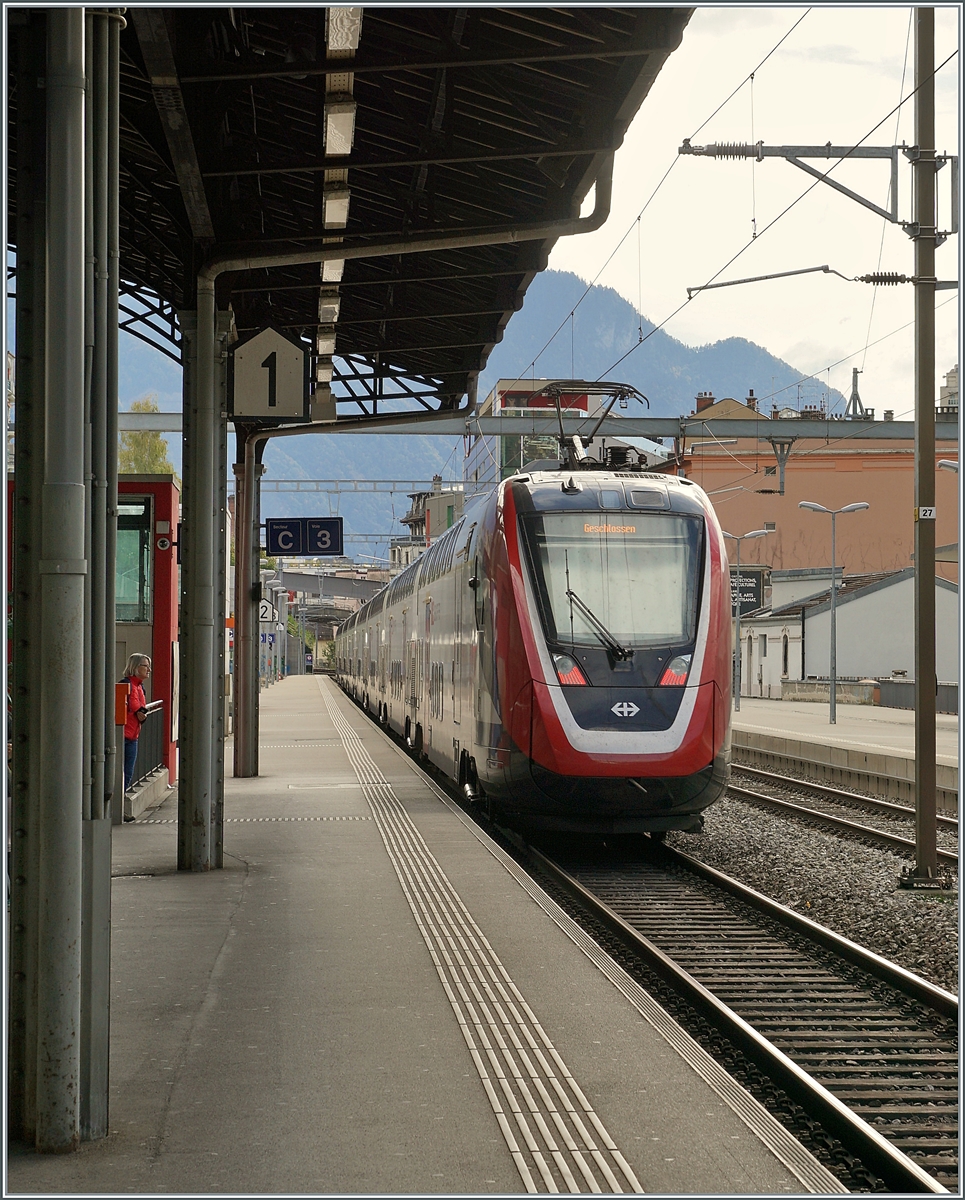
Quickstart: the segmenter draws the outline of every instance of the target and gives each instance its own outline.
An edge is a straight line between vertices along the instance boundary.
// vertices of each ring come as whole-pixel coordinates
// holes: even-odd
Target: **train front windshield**
[[[702,520],[697,517],[650,513],[610,512],[546,512],[523,515],[521,522],[547,639],[561,644],[599,645],[599,636],[583,611],[588,609],[616,641],[626,647],[650,647],[687,644],[694,640],[697,614],[698,576],[701,559]]]

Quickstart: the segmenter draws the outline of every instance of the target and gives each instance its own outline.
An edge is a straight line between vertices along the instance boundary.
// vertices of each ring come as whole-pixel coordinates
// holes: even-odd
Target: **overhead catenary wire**
[[[914,8],[910,8],[901,80],[899,91],[899,100],[902,99],[907,71],[908,58],[914,14]],[[870,340],[876,301],[878,292],[878,284],[875,284],[872,294],[864,355],[862,359],[861,370],[865,367],[868,345]],[[887,223],[883,218],[876,273],[880,273],[883,254],[884,242],[887,229]],[[895,131],[893,137],[893,143],[897,145],[901,116],[900,110],[896,115]],[[897,203],[897,197],[891,197],[893,202]],[[889,183],[889,194],[891,189],[891,183]]]
[[[639,222],[679,161],[679,154],[673,159],[635,218],[567,315],[524,370],[512,383],[518,383],[524,378],[526,371],[532,368],[534,379],[536,363],[552,343],[592,289],[617,253],[622,247],[636,223],[639,231]],[[723,109],[754,76],[774,54],[812,10],[809,6],[755,67],[690,135],[691,140]],[[641,314],[640,329],[640,341],[644,340]],[[642,315],[642,286],[640,309]]]
[[[766,233],[821,183],[823,179],[817,179],[793,200],[762,229],[755,238],[750,239],[699,288],[693,290],[693,295],[689,296],[647,334],[642,341],[633,346],[604,370],[598,378],[608,375],[652,336],[666,325],[687,306]],[[942,61],[926,79],[922,80],[916,87],[870,129],[850,148],[848,153],[836,161],[824,175],[829,175],[889,119],[911,100],[924,85],[935,77],[958,53],[957,48]]]

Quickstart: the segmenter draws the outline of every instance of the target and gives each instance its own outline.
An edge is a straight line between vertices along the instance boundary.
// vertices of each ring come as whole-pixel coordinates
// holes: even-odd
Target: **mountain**
[[[717,398],[732,397],[743,401],[751,387],[757,396],[767,396],[779,389],[792,388],[778,397],[780,403],[796,405],[797,390],[793,387],[803,374],[754,343],[741,338],[729,338],[704,346],[690,347],[661,330],[653,334],[654,324],[644,318],[641,322],[633,306],[611,288],[593,286],[575,311],[572,322],[566,319],[586,291],[586,284],[572,273],[546,270],[532,282],[522,311],[511,320],[480,381],[479,398],[485,397],[498,378],[528,377],[602,379],[631,383],[650,399],[649,416],[687,415],[693,410],[697,393],[711,391]],[[562,323],[562,327],[551,344],[543,349]],[[832,392],[832,400],[843,400],[839,392]],[[531,360],[539,353],[534,370]],[[629,351],[627,359],[614,366]]]
[[[593,287],[576,309],[587,285],[569,272],[544,271],[531,284],[522,310],[513,317],[480,378],[479,397],[481,402],[499,378],[526,377],[608,379],[631,383],[650,399],[649,416],[690,414],[698,391],[743,400],[751,388],[760,397],[788,387],[779,400],[797,405],[796,383],[802,373],[749,340],[733,337],[700,347],[687,346],[661,329],[635,348],[655,328],[612,288]],[[384,479],[429,481],[437,473],[445,479],[462,479],[463,439],[430,435],[357,435],[320,433],[270,442],[265,454],[266,479]],[[388,536],[406,533],[398,519],[408,510],[405,494],[300,492],[284,494],[265,490],[262,495],[262,517],[343,515],[346,534],[385,534],[385,545],[347,543],[348,553],[385,555]],[[161,411],[180,408],[180,369],[173,362],[126,334],[121,338],[120,389],[122,410],[143,394],[157,393]],[[172,461],[180,471],[180,439],[168,437]],[[831,400],[843,404],[843,396],[833,391]],[[234,454],[234,437],[229,437],[229,453]],[[562,323],[560,333],[544,348]],[[628,351],[625,361],[613,366]]]

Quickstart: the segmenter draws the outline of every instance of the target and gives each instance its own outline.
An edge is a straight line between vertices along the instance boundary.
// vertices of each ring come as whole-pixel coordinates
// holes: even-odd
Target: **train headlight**
[[[588,682],[574,658],[565,654],[553,654],[554,665],[561,684],[568,686],[588,686]]]
[[[666,668],[660,680],[660,686],[681,686],[685,684],[690,669],[692,656],[688,654],[674,657]]]

